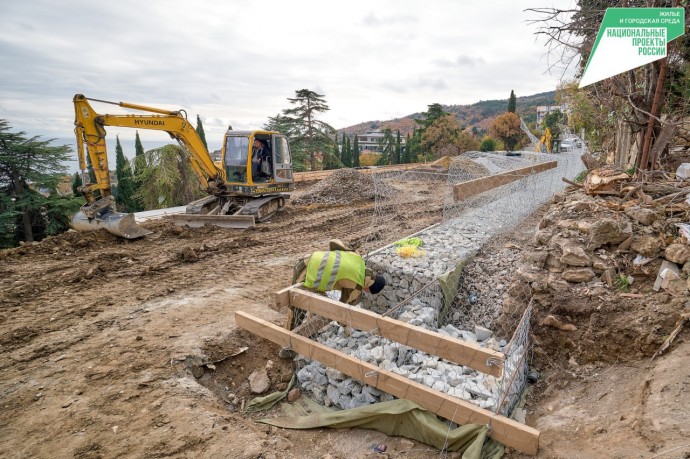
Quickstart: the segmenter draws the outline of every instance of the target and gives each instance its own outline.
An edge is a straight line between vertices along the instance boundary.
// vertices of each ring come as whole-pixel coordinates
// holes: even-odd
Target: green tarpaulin
[[[257,421],[278,427],[294,429],[307,429],[323,427],[342,428],[359,427],[378,431],[390,436],[396,436],[410,438],[435,447],[441,450],[463,452],[462,459],[499,459],[503,454],[505,446],[489,438],[487,441],[487,426],[470,424],[451,429],[434,414],[407,400],[393,400],[347,410],[316,414],[307,416],[264,419]]]

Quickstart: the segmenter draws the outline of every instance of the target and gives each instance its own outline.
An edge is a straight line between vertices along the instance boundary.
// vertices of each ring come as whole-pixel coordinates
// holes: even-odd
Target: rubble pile
[[[292,202],[299,205],[321,204],[326,205],[343,205],[361,201],[374,201],[377,196],[385,198],[391,196],[397,192],[395,188],[380,181],[376,182],[371,174],[363,174],[354,169],[340,169],[295,198]]]

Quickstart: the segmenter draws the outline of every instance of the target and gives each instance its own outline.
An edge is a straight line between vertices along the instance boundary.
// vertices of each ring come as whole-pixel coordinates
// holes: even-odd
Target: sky
[[[385,120],[425,111],[429,104],[469,104],[488,99],[507,99],[512,89],[519,97],[556,89],[563,72],[548,72],[550,61],[544,41],[536,37],[537,26],[528,22],[537,16],[523,10],[538,7],[571,7],[571,0],[509,0],[489,2],[462,0],[350,0],[346,1],[278,0],[200,0],[196,2],[172,0],[119,0],[112,2],[73,0],[1,0],[0,5],[0,118],[8,121],[14,130],[73,143],[73,94],[81,93],[88,97],[186,111],[194,124],[200,115],[210,149],[219,148],[228,125],[236,129],[260,129],[270,117],[291,106],[287,99],[300,89],[309,89],[323,95],[331,109],[320,118],[337,129],[370,120]],[[139,131],[144,147],[165,142],[167,134],[153,131]],[[133,143],[133,129],[110,127],[108,133],[109,144],[118,134],[125,145]],[[128,113],[116,106],[93,103],[98,113]],[[125,146],[127,157],[134,154]]]

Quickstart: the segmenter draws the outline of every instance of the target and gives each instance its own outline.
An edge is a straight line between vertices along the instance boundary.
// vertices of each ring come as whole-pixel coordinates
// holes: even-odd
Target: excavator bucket
[[[172,216],[174,223],[178,226],[186,226],[196,228],[206,225],[216,226],[226,228],[250,228],[255,226],[255,219],[254,215],[209,215],[187,214],[174,214]]]
[[[103,229],[115,235],[129,239],[135,239],[152,233],[153,232],[137,225],[134,214],[130,213],[106,212],[95,218],[89,219],[84,212],[79,212],[72,217],[71,226],[78,231],[87,231]]]

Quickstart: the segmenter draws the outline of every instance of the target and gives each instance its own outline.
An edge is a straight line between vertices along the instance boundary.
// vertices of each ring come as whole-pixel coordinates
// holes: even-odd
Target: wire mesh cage
[[[374,236],[363,241],[360,251],[366,254],[367,265],[386,279],[386,288],[377,296],[364,294],[359,306],[385,316],[493,351],[503,358],[486,364],[504,365],[498,377],[382,337],[374,330],[357,329],[352,323],[335,322],[301,313],[301,334],[358,359],[498,414],[508,415],[519,399],[527,378],[532,291],[529,284],[513,279],[512,263],[519,253],[503,255],[502,268],[487,276],[488,267],[474,260],[490,240],[509,241],[517,224],[565,186],[562,177],[573,179],[582,169],[578,151],[557,155],[527,152],[511,155],[475,152],[443,162],[403,171],[391,171],[373,175],[376,200],[371,219],[372,235],[389,232],[392,226],[398,231],[410,230],[407,239],[381,247],[381,238]],[[317,362],[299,356],[298,378],[304,390],[311,393],[318,402],[345,409],[394,398],[387,394]],[[406,215],[429,212],[428,225],[425,229],[406,227]],[[336,300],[339,292],[328,292],[329,297]],[[433,218],[441,211],[442,219]],[[492,282],[481,281],[489,276]]]

